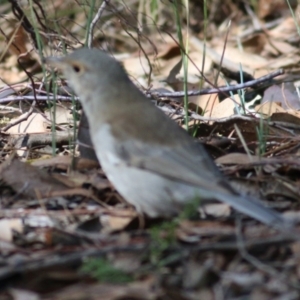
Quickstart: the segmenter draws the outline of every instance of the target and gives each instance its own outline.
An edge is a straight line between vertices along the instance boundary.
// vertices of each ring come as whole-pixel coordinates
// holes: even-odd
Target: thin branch
[[[95,16],[90,25],[88,37],[88,48],[91,48],[92,44],[93,38],[94,27],[101,17],[104,10],[106,6],[109,2],[109,0],[104,0],[99,9],[97,12],[96,16]]]
[[[232,86],[225,86],[216,88],[191,91],[188,92],[188,96],[195,96],[199,95],[212,94],[224,92],[235,91],[237,90],[255,86],[266,81],[268,81],[280,75],[284,74],[284,70],[280,69],[254,80]],[[149,92],[152,96],[160,98],[161,97],[165,97],[180,98],[184,96],[184,92],[180,91],[181,92],[158,93],[160,92]]]

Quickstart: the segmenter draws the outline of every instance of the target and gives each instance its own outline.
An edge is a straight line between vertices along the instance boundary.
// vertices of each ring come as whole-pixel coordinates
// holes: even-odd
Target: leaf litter
[[[70,49],[82,46],[86,36],[85,25],[91,7],[74,1],[33,3],[39,22],[35,23],[28,4],[7,1],[0,6],[6,17],[0,17],[1,37],[1,81],[0,85],[1,143],[2,154],[0,167],[1,189],[0,236],[0,278],[3,289],[0,293],[2,299],[144,299],[238,299],[245,297],[252,299],[299,299],[299,242],[238,214],[223,204],[200,205],[193,217],[180,216],[172,220],[148,220],[141,216],[121,198],[107,180],[98,165],[89,136],[87,123],[75,98],[62,77],[54,79],[47,73],[50,86],[46,87],[39,53],[34,46],[36,39],[29,31],[33,23],[42,34],[43,52],[45,56],[61,53],[62,42]],[[198,90],[245,83],[283,67],[285,74],[244,89],[241,94],[224,92],[220,89],[211,95],[196,95],[189,98],[190,133],[203,142],[223,172],[237,189],[263,199],[265,204],[280,211],[289,218],[299,220],[299,108],[299,53],[298,46],[299,38],[294,20],[285,1],[257,1],[256,12],[247,2],[226,0],[209,3],[209,22],[206,33],[203,29],[203,8],[195,1],[190,1],[190,65],[187,79],[189,90]],[[175,92],[182,91],[184,78],[176,31],[170,7],[159,0],[156,16],[146,2],[127,4],[111,0],[106,6],[94,30],[93,46],[107,50],[123,63],[131,78],[147,95],[169,92],[174,94],[169,97],[155,97],[156,104],[183,127],[184,117],[182,98],[176,96]],[[132,279],[129,283],[118,281],[123,273]],[[291,3],[297,17],[300,5]],[[231,27],[226,40],[227,22],[230,18]],[[100,7],[100,1],[96,1],[93,16]],[[184,37],[187,31],[183,26]]]

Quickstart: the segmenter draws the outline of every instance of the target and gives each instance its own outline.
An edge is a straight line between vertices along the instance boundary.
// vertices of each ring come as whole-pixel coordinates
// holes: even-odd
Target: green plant
[[[175,244],[176,238],[175,232],[178,224],[178,219],[172,219],[174,220],[164,222],[157,226],[152,227],[150,230],[151,241],[150,248],[150,263],[157,267],[161,267],[165,265],[165,253],[171,246]]]
[[[177,0],[173,0],[175,1],[172,1],[173,9],[175,17],[177,33],[177,35],[181,52],[182,59],[184,72],[184,83],[183,81],[184,98],[185,121],[186,130],[188,130],[189,117],[188,116],[188,94],[187,96],[188,88],[188,49],[188,40],[189,36],[188,35],[188,31],[187,31],[186,44],[184,44],[180,14],[180,8],[182,5],[181,1]],[[184,1],[186,6],[186,19],[189,20],[189,16],[188,1]],[[187,29],[188,29],[188,23],[187,25]]]
[[[176,245],[176,230],[180,221],[185,219],[189,219],[194,218],[197,213],[198,215],[197,209],[200,203],[200,198],[196,196],[192,200],[187,203],[184,208],[180,215],[176,218],[164,222],[159,225],[155,226],[150,229],[151,242],[150,247],[150,262],[157,267],[161,267],[168,263],[171,259],[172,260],[174,255],[166,255],[167,250]],[[176,256],[181,255],[177,253]]]
[[[125,283],[130,282],[134,279],[128,274],[127,274],[121,270],[113,267],[110,262],[102,258],[89,258],[84,264],[81,269],[81,271],[88,274],[93,277],[99,281],[103,282],[116,283]]]

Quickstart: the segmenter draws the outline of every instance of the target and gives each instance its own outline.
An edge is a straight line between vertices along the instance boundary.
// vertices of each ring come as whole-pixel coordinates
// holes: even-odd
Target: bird
[[[59,57],[50,56],[44,59],[46,64],[61,71],[78,97],[88,120],[90,133],[94,149],[101,166],[108,179],[127,202],[134,206],[138,212],[144,214],[150,218],[155,218],[159,217],[168,218],[179,214],[187,203],[197,198],[202,202],[218,201],[226,203],[238,211],[267,225],[279,228],[290,228],[292,223],[282,215],[274,210],[263,205],[260,200],[237,192],[216,165],[206,150],[203,144],[195,142],[188,132],[180,126],[157,107],[136,86],[130,79],[122,64],[104,51],[93,48],[83,48],[75,49],[71,54]]]

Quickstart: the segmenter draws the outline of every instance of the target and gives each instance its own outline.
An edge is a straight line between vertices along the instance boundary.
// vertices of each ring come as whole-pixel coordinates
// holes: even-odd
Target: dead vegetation
[[[175,220],[147,220],[137,214],[114,190],[99,167],[90,142],[87,121],[81,115],[80,106],[64,79],[46,69],[41,59],[49,55],[59,55],[85,45],[104,49],[121,61],[135,83],[150,97],[154,98],[160,108],[184,126],[185,122],[183,83],[186,78],[189,93],[188,122],[190,133],[203,142],[224,173],[241,192],[252,194],[293,220],[299,220],[300,171],[299,148],[300,119],[299,114],[299,6],[296,1],[272,0],[243,1],[223,0],[208,1],[207,7],[202,1],[189,1],[189,12],[185,4],[178,1],[60,1],[22,1],[8,0],[0,5],[0,76],[1,156],[0,264],[1,299],[176,299],[300,299],[300,243],[233,211],[225,204],[204,205],[191,212],[188,208]],[[184,74],[175,18],[176,2],[185,44],[188,35],[188,73]]]

